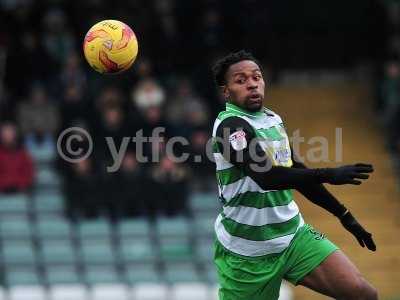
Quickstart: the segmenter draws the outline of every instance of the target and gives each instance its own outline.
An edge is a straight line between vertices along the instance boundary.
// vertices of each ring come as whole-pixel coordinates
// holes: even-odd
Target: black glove
[[[363,247],[367,246],[368,249],[372,251],[376,251],[376,246],[372,238],[372,234],[366,231],[358,222],[349,211],[346,214],[340,218],[340,220],[342,224],[346,229],[347,230],[355,236],[361,246]]]
[[[328,183],[336,185],[348,184],[361,185],[361,180],[355,180],[355,178],[360,179],[368,179],[370,176],[364,173],[373,173],[373,166],[369,164],[358,163],[354,165],[350,165],[333,168],[317,169],[319,177],[322,183]]]

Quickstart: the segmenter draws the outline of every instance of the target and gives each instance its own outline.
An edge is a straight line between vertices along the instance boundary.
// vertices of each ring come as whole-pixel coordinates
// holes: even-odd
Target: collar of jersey
[[[227,102],[226,105],[226,111],[233,111],[247,116],[254,117],[259,117],[264,115],[264,113],[262,111],[252,112],[245,110],[229,102]]]

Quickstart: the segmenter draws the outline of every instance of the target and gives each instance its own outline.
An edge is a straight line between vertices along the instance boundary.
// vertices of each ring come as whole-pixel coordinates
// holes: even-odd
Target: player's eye
[[[242,77],[240,78],[238,78],[234,81],[239,84],[244,84],[245,83],[245,79]]]
[[[253,80],[259,81],[261,79],[261,75],[257,74],[256,75],[255,74],[253,78],[255,79]]]

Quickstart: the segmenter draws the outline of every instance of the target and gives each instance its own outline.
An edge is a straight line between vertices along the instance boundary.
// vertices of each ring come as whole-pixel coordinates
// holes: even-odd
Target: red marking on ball
[[[88,32],[86,36],[85,37],[85,41],[90,42],[96,38],[100,37],[101,38],[108,37],[109,35],[105,30],[101,29],[97,30],[96,30]]]
[[[111,73],[115,73],[120,71],[121,70],[118,65],[118,64],[109,59],[106,53],[102,49],[99,53],[99,59],[102,64],[106,67],[107,72]]]
[[[127,26],[123,26],[122,32],[122,36],[120,40],[116,43],[115,47],[118,51],[119,50],[127,46],[129,42],[132,38],[136,39],[134,32]]]

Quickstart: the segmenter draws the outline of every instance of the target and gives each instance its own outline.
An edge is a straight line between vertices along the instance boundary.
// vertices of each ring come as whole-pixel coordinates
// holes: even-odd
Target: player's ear
[[[224,86],[220,86],[221,91],[224,98],[224,99],[228,99],[230,95],[229,92],[228,87],[227,89],[227,85],[222,85]]]

